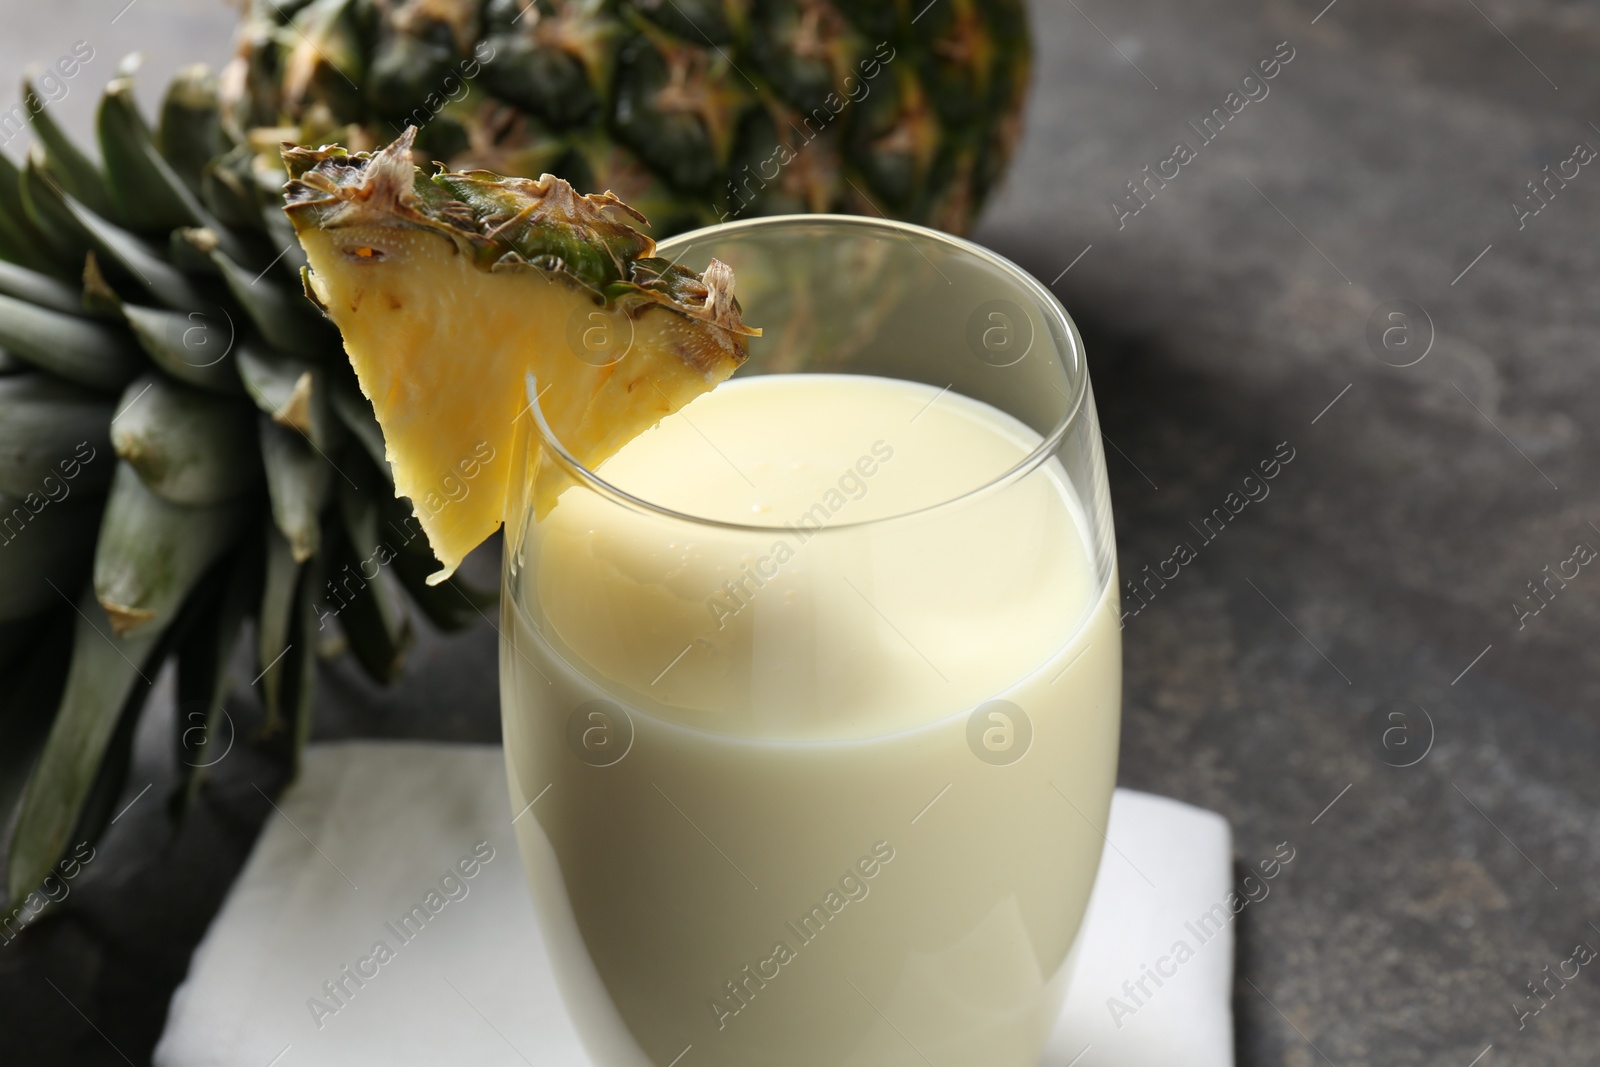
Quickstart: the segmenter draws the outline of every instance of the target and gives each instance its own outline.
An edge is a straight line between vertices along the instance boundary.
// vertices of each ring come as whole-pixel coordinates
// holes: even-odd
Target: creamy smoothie
[[[1057,460],[1002,485],[989,485],[1039,445],[1039,435],[995,408],[936,387],[859,375],[769,375],[727,382],[628,445],[599,472],[616,488],[704,523],[638,510],[587,487],[571,488],[523,537],[507,603],[502,691],[515,824],[564,993],[596,1061],[606,1067],[913,1067],[1034,1067],[1062,997],[1064,969],[1099,861],[1115,772],[1120,701],[1120,642],[1114,576],[1094,560],[1083,509]]]

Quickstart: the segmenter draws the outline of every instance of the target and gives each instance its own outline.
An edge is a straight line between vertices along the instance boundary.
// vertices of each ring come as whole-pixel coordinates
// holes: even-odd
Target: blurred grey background
[[[123,57],[137,52],[144,58],[139,81],[144,86],[147,111],[152,110],[171,74],[181,67],[203,61],[218,69],[228,58],[238,5],[218,0],[105,0],[55,0],[47,5],[8,0],[0,6],[6,31],[0,37],[0,68],[5,74],[0,109],[8,110],[19,101],[18,83],[24,74],[47,67],[79,42],[87,42],[95,54],[71,81],[69,94],[52,104],[56,115],[72,132],[88,138],[101,89]],[[5,146],[13,156],[19,155],[22,138]]]
[[[1520,231],[1509,204],[1580,142],[1600,147],[1600,4],[1567,0],[1224,0],[1052,0],[1035,4],[1036,80],[1020,158],[975,235],[1052,285],[1085,334],[1106,434],[1123,576],[1139,575],[1188,540],[1201,555],[1127,623],[1122,783],[1217,809],[1234,823],[1237,855],[1248,864],[1288,840],[1298,853],[1268,900],[1245,911],[1235,1003],[1241,1065],[1568,1065],[1593,1061],[1600,1044],[1600,994],[1591,967],[1541,1000],[1529,992],[1583,942],[1600,948],[1600,574],[1586,568],[1522,626],[1512,605],[1581,541],[1600,548],[1597,473],[1600,172],[1588,166]],[[174,836],[157,801],[130,808],[62,908],[0,954],[0,1059],[7,1064],[145,1063],[190,953],[269,810],[255,791],[278,783],[243,750],[225,764],[184,833]],[[87,41],[96,50],[57,112],[86,132],[99,88],[124,53],[141,50],[146,107],[179,64],[226,59],[235,12],[213,0],[5,3],[0,4],[0,103],[14,103],[16,76]],[[366,734],[488,740],[498,737],[494,632],[421,641],[400,684],[379,694],[338,663],[324,671],[318,736]],[[1295,55],[1269,89],[1119,230],[1111,202],[1224,99],[1250,66],[1287,40]],[[1270,493],[1203,548],[1193,528],[1283,441],[1296,452]],[[1395,299],[1421,306],[1433,346],[1414,366],[1368,341],[1369,321]],[[127,798],[170,771],[166,726],[149,716]]]

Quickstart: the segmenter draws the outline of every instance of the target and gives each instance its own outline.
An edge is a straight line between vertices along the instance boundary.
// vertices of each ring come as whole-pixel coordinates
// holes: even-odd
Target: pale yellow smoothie
[[[1039,434],[990,406],[933,386],[859,375],[766,375],[726,383],[632,442],[599,471],[611,485],[668,510],[726,525],[677,520],[575,486],[521,538],[501,660],[506,744],[518,836],[563,990],[591,1053],[602,1067],[926,1067],[1034,1067],[1061,1000],[1064,969],[1098,864],[1116,765],[1121,675],[1115,574],[1091,552],[1084,509],[1058,461],[992,486],[1040,443]]]

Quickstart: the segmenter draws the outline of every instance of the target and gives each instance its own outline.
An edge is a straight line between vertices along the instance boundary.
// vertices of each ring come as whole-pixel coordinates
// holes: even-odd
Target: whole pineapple
[[[721,220],[773,213],[837,211],[891,216],[959,232],[967,227],[1013,152],[1028,74],[1029,50],[1022,0],[312,0],[298,3],[254,0],[224,84],[227,112],[236,130],[300,127],[303,140],[335,139],[367,149],[390,142],[408,125],[419,126],[418,161],[522,175],[558,174],[584,192],[610,190],[648,215],[657,236]]]
[[[501,0],[263,0],[250,11],[223,83],[194,67],[169,86],[153,129],[136,108],[129,65],[108,85],[97,116],[98,161],[62,134],[45,105],[29,108],[37,143],[19,167],[0,152],[0,738],[0,852],[6,857],[4,935],[28,920],[31,893],[62,853],[105,828],[127,773],[134,727],[157,670],[175,660],[179,707],[174,742],[186,777],[174,802],[190,799],[227,736],[218,726],[230,685],[255,678],[278,747],[290,760],[308,732],[316,656],[335,632],[373,678],[393,677],[410,634],[405,598],[443,628],[477,619],[492,597],[454,580],[425,584],[437,564],[407,501],[396,499],[379,429],[330,325],[303,294],[303,257],[282,209],[280,140],[376,147],[419,125],[418,156],[534,177],[549,170],[587,191],[610,189],[651,218],[657,236],[703,223],[779,211],[839,210],[886,214],[961,230],[1000,174],[1015,139],[1028,55],[1018,0],[828,3],[823,0],[505,2]],[[233,651],[247,634],[253,643],[249,677],[229,677]]]

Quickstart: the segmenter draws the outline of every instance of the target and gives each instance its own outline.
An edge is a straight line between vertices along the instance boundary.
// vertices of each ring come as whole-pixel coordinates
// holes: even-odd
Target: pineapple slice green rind
[[[538,179],[510,178],[484,171],[424,175],[410,162],[417,131],[414,127],[380,152],[351,154],[335,145],[313,150],[285,143],[282,153],[290,176],[285,211],[300,234],[363,226],[410,227],[443,235],[482,270],[537,268],[581,284],[608,302],[655,303],[719,327],[725,334],[750,336],[759,332],[743,326],[732,298],[718,290],[708,294],[705,278],[653,255],[654,242],[635,227],[646,224],[646,218],[609,193],[581,196],[567,183],[548,174]],[[728,336],[707,334],[724,351],[738,347]]]
[[[654,257],[654,243],[635,228],[639,215],[610,195],[580,196],[560,178],[508,179],[484,173],[422,175],[411,161],[414,128],[380,152],[351,154],[340,148],[283,148],[290,175],[286,210],[312,263],[308,287],[343,335],[347,352],[380,423],[396,493],[409,497],[441,567],[430,581],[445,579],[503,521],[514,425],[527,406],[519,384],[531,372],[552,390],[540,403],[579,461],[592,464],[733,372],[744,359],[751,330],[741,320],[730,269],[713,261],[702,276]],[[590,328],[626,341],[602,359],[579,347]]]
[[[470,213],[460,221],[493,220],[492,237],[476,247],[478,265],[490,268],[510,251],[532,264],[551,262],[602,293],[614,283],[630,281],[626,269],[634,261],[653,252],[654,243],[633,227],[646,224],[644,216],[606,193],[585,198],[583,211],[578,209],[577,193],[568,186],[556,186],[550,192],[570,199],[570,203],[542,203],[541,210],[529,211],[529,197],[549,195],[543,187],[547,180],[510,179],[484,170],[462,174],[438,173],[418,189],[427,213],[456,222],[454,204],[464,204]]]

